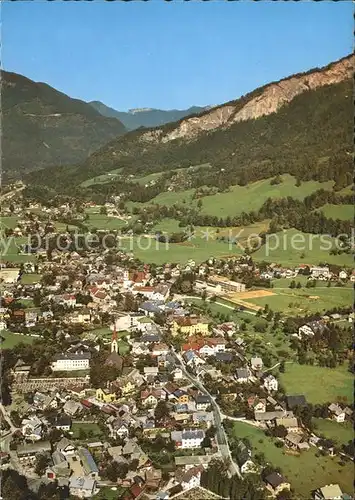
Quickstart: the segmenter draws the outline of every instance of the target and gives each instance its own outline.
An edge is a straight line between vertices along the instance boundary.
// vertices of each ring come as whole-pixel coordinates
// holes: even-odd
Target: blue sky
[[[265,83],[317,66],[323,66],[352,52],[352,2],[228,2],[216,0],[212,2],[189,2],[153,0],[146,2],[66,2],[58,0],[54,2],[45,1],[7,2],[2,4],[2,57],[4,69],[22,74],[36,81],[43,81],[73,97],[85,100],[100,100],[106,104],[120,110],[139,107],[172,108],[182,109],[192,105],[218,104],[238,97]]]

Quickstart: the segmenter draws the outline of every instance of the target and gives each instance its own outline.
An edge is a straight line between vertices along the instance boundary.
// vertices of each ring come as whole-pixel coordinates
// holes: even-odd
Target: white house
[[[312,329],[309,325],[306,324],[298,328],[298,337],[301,338],[305,336],[312,337],[314,336],[314,333]]]
[[[343,270],[342,269],[339,273],[339,278],[344,280],[348,278],[348,274]]]
[[[333,403],[328,406],[328,409],[331,414],[332,419],[339,423],[341,423],[345,421],[345,411],[337,404]]]
[[[176,447],[180,449],[199,448],[201,444],[205,437],[205,432],[200,429],[195,430],[191,430],[175,431],[171,432],[171,440],[175,442]]]
[[[264,386],[267,390],[269,392],[278,390],[278,380],[272,375],[268,375],[264,380]]]
[[[310,271],[312,278],[316,278],[314,279],[321,277],[330,278],[331,275],[328,266],[315,266],[310,268]]]
[[[88,498],[94,495],[96,488],[96,481],[89,477],[82,477],[72,476],[69,482],[69,486],[70,494],[77,497],[82,498]]]
[[[63,353],[55,356],[54,360],[51,365],[52,371],[72,371],[85,370],[89,369],[90,365],[91,353],[87,352],[85,353]]]
[[[38,441],[41,439],[42,433],[42,421],[35,415],[31,416],[31,417],[23,419],[22,423],[21,424],[21,431],[24,437],[32,441]]]

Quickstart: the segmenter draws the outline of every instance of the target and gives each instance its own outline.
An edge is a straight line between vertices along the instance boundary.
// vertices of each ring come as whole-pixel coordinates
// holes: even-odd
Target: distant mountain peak
[[[152,108],[133,108],[128,110],[127,112],[119,111],[107,106],[99,101],[92,101],[88,103],[97,111],[104,116],[114,118],[118,118],[128,130],[134,130],[143,127],[148,128],[162,126],[168,123],[177,121],[183,118],[203,112],[209,108],[205,107],[193,106],[184,110],[170,109],[172,110],[163,110]]]

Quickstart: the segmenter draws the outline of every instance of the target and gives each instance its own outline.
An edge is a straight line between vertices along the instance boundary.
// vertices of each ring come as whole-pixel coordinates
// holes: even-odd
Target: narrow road
[[[183,361],[180,357],[175,351],[171,349],[171,352],[177,361],[180,366],[185,377],[195,386],[200,390],[202,394],[209,396],[213,410],[215,422],[215,425],[217,429],[216,436],[218,444],[219,449],[222,457],[228,461],[230,465],[230,471],[232,475],[236,474],[241,478],[241,474],[238,466],[233,460],[229,446],[228,440],[222,423],[223,418],[218,405],[215,401],[213,397],[209,392],[202,384],[199,380],[192,375],[186,370],[185,365]]]

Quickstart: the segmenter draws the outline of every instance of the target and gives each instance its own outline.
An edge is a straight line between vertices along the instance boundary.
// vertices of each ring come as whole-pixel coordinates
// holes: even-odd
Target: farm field
[[[321,262],[326,262],[329,264],[352,267],[353,261],[351,254],[330,255],[329,251],[335,243],[334,239],[325,235],[319,235],[307,233],[303,233],[295,229],[290,229],[274,234],[268,235],[268,245],[264,245],[252,254],[253,260],[260,261],[275,262],[282,265],[292,267],[301,264],[317,265]]]
[[[288,395],[304,394],[308,403],[317,403],[336,402],[339,397],[343,398],[346,397],[349,403],[353,400],[353,376],[347,369],[347,365],[339,366],[336,368],[331,368],[293,363],[294,364],[287,364],[285,373],[279,373],[281,383]],[[314,381],[314,383],[309,382]]]
[[[163,172],[157,172],[155,173],[154,173],[141,177],[134,178],[134,177],[130,179],[131,182],[135,182],[143,186],[150,183],[151,181],[155,181],[160,178],[163,174]]]
[[[271,295],[255,298],[246,298],[242,300],[264,308],[267,303],[272,310],[281,312],[285,315],[294,315],[300,313],[306,313],[323,312],[339,306],[348,306],[352,305],[353,293],[352,287],[348,286],[344,287],[337,287],[333,285],[330,287],[318,285],[314,288],[299,288],[292,289],[288,288],[279,288],[275,287],[269,290],[264,290]],[[243,294],[236,294],[237,297]]]
[[[160,243],[153,238],[145,237],[140,238],[136,238],[128,239],[123,237],[120,241],[120,248],[129,252],[133,252],[134,256],[147,263],[163,264],[167,262],[176,263],[185,263],[190,259],[194,260],[197,264],[214,257],[225,257],[239,255],[243,252],[234,245],[230,247],[227,243],[216,241],[207,241],[201,238],[196,238],[191,241],[180,243]]]
[[[354,218],[354,206],[352,205],[335,205],[327,204],[320,208],[319,211],[322,211],[327,218],[337,219],[344,220],[353,220]]]
[[[316,457],[316,453],[317,449],[312,447],[310,450],[302,452],[299,457],[286,454],[282,448],[277,448],[272,439],[267,437],[261,430],[245,423],[239,422],[235,422],[233,428],[233,433],[236,438],[246,438],[250,441],[254,455],[257,453],[263,453],[267,462],[281,469],[282,474],[290,481],[291,487],[295,490],[296,498],[310,499],[312,491],[327,484],[339,484],[343,492],[350,494],[353,490],[353,465],[350,461],[344,466],[339,465],[339,458],[335,457]]]
[[[179,226],[179,220],[175,219],[164,218],[152,227],[152,233],[161,232],[170,234],[170,235],[175,232],[180,232],[184,231],[185,228]]]
[[[1,339],[0,348],[3,349],[10,349],[14,347],[16,345],[22,342],[26,344],[30,344],[33,343],[36,338],[37,337],[32,337],[28,335],[14,334],[16,333],[8,332],[4,330],[0,332],[0,337],[4,338],[3,342]]]
[[[354,438],[354,431],[352,426],[350,422],[337,423],[336,421],[328,420],[329,419],[314,418],[313,422],[315,425],[315,433],[318,435],[322,435],[329,439],[333,439],[335,441],[340,445],[342,444],[346,444]]]

